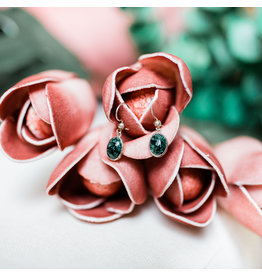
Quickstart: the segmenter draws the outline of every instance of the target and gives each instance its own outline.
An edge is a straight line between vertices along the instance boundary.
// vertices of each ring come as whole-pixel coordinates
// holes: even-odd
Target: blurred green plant
[[[20,8],[9,8],[11,9],[0,10],[0,90],[1,94],[13,85],[22,79],[28,76],[45,70],[54,69],[58,69],[70,71],[77,73],[80,77],[87,78],[87,73],[77,58],[68,50],[47,32],[44,28],[35,18]]]
[[[122,7],[121,9],[132,16],[133,21],[131,25],[129,30],[134,42],[137,47],[139,54],[158,52],[163,47],[166,40],[166,35],[163,26],[163,22],[156,17],[155,13],[153,8],[149,7]]]
[[[188,10],[185,16],[185,28],[181,33],[170,39],[168,43],[162,50],[178,56],[184,60],[190,69],[192,76],[194,91],[194,95],[192,101],[183,113],[187,117],[192,118],[193,126],[196,120],[210,122],[214,122],[225,127],[228,132],[232,132],[232,128],[237,133],[249,134],[258,137],[262,138],[262,18],[262,8],[196,8]],[[186,119],[186,120],[190,125],[190,120]]]

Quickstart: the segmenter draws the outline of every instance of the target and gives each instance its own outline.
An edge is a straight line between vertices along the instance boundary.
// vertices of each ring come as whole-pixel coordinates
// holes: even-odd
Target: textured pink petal
[[[125,104],[122,104],[118,111],[118,116],[120,120],[123,120],[126,129],[125,132],[129,135],[134,137],[138,137],[149,133],[143,126],[137,117],[129,107]],[[116,106],[120,106],[118,105],[124,101],[119,93],[120,92],[116,92],[116,98],[115,103],[116,101]],[[115,120],[117,119],[113,119],[114,122],[119,123]],[[115,110],[117,107],[113,109]],[[115,117],[115,113],[114,111],[114,115]]]
[[[166,189],[165,195],[168,199],[169,200],[176,206],[180,207],[183,203],[184,199],[183,195],[183,191],[181,181],[179,174],[178,173],[174,181],[167,190]]]
[[[17,128],[16,126],[17,131],[17,135],[21,138],[22,138],[22,133],[21,135],[24,120],[26,116],[28,109],[30,106],[30,100],[28,99],[24,104],[21,109],[18,116],[17,121]]]
[[[140,119],[141,124],[147,129],[149,130],[153,130],[155,129],[154,125],[155,119],[152,114],[150,106],[151,107],[152,105],[154,115],[163,123],[164,123],[172,102],[172,93],[168,90],[156,90],[156,94],[154,99],[152,101],[148,106],[147,108]]]
[[[26,142],[34,146],[55,146],[56,144],[56,140],[54,136],[52,136],[48,138],[40,140],[34,137],[28,129],[27,127],[23,126],[21,132],[21,136],[25,141]]]
[[[212,220],[215,214],[216,210],[216,202],[215,200],[212,196],[202,207],[195,212],[193,213],[187,214],[177,213],[171,205],[170,207],[167,200],[163,198],[159,199],[155,198],[154,199],[157,206],[161,212],[170,218],[181,223],[197,227],[204,227],[208,225]]]
[[[152,136],[155,132],[150,133],[138,138],[130,140],[130,139],[126,140],[123,152],[123,156],[124,155],[130,158],[137,159],[146,159],[152,157],[152,155],[149,148],[149,143]],[[164,135],[168,141],[168,145],[170,145],[174,139],[177,133],[179,125],[179,116],[174,106],[173,105],[170,109],[168,116],[164,124],[161,129],[160,133]]]
[[[184,146],[184,151],[183,158],[181,164],[181,168],[197,168],[202,169],[200,168],[207,169],[212,169],[212,168],[208,162],[203,158],[192,148],[186,143],[184,143],[185,147]]]
[[[59,184],[67,174],[81,159],[85,157],[88,152],[97,144],[99,135],[100,135],[101,129],[102,128],[98,128],[90,132],[78,142],[73,151],[68,154],[59,164],[53,172],[48,182],[47,187],[47,192],[51,195],[55,194],[56,190],[57,184]]]
[[[27,88],[29,89],[29,98],[34,109],[39,117],[44,121],[49,124],[51,123],[50,119],[49,110],[47,102],[47,99],[45,91],[45,86],[41,85],[35,85],[31,87]]]
[[[116,171],[104,163],[101,159],[99,153],[98,145],[96,145],[88,154],[78,165],[78,173],[83,177],[88,180],[90,180],[95,183],[106,184],[108,184],[116,182],[122,179],[119,176]]]
[[[229,192],[225,178],[225,175],[220,163],[219,162],[215,156],[212,149],[203,137],[193,130],[187,127],[181,127],[180,129],[180,133],[183,138],[188,145],[207,161],[214,169],[217,173],[220,180],[221,185],[217,186],[216,189],[216,193],[219,195],[223,196],[227,196],[228,192]]]
[[[10,158],[16,161],[21,161],[30,160],[42,157],[42,156],[47,154],[56,149],[56,147],[49,148],[51,147],[49,146],[33,146],[27,143],[23,142],[17,134],[16,127],[16,123],[12,117],[7,117],[3,122],[0,129],[0,142],[2,149],[7,155]]]
[[[215,153],[222,165],[229,182],[230,183],[240,185],[262,185],[262,172],[261,168],[262,160],[262,143],[254,138],[248,137],[243,136],[229,140],[220,144],[215,147]]]
[[[123,67],[116,70],[111,74],[107,78],[103,88],[103,105],[105,113],[108,119],[111,120],[111,113],[113,106],[115,98],[116,90],[116,83],[127,76],[132,74],[138,70],[138,69],[133,68],[129,67]]]
[[[59,147],[62,151],[66,147],[73,144],[87,132],[94,117],[96,106],[96,101],[93,93],[89,85],[85,80],[77,79],[71,79],[58,83],[51,83],[47,84],[47,90],[48,104],[50,109],[51,125]]]
[[[246,185],[248,186],[245,186],[246,189],[250,195],[256,203],[261,210],[262,208],[262,185],[256,186]]]
[[[138,71],[122,80],[117,86],[118,86],[119,91],[121,94],[134,91],[140,90],[140,89],[152,87],[162,89],[167,89],[174,88],[175,86],[176,80],[173,78],[167,78],[165,75],[161,74],[161,68],[159,71],[159,67],[162,65],[161,64],[156,68],[152,68],[143,67]]]
[[[0,117],[3,121],[8,115],[13,115],[15,111],[21,108],[21,107],[28,98],[28,87],[34,85],[49,82],[57,82],[69,78],[77,77],[74,73],[64,71],[56,70],[50,70],[25,78],[5,92],[2,96],[0,100]]]
[[[254,200],[243,186],[229,185],[230,193],[227,198],[218,197],[218,202],[226,211],[230,213],[241,223],[262,237],[262,210],[258,206]]]
[[[84,221],[95,223],[103,223],[112,221],[118,219],[124,215],[125,215],[132,212],[134,208],[135,204],[127,197],[122,197],[120,198],[113,198],[110,200],[106,201],[106,203],[98,207],[92,209],[86,210],[77,210],[69,209],[70,213],[77,218]]]
[[[174,181],[177,175],[181,162],[184,150],[184,145],[183,140],[178,134],[174,141],[169,147],[167,152],[161,159],[157,158],[151,158],[146,161],[147,174],[148,178],[148,182],[152,191],[154,196],[161,197]]]
[[[184,204],[176,209],[177,212],[180,212],[186,214],[191,213],[196,211],[204,205],[206,201],[210,198],[213,191],[215,187],[216,175],[213,173],[211,178],[210,181],[209,185],[206,187],[205,188],[204,192],[198,197],[196,199]]]
[[[145,67],[152,70],[156,70],[160,74],[164,76],[168,79],[174,81],[176,89],[175,92],[176,97],[175,106],[179,113],[183,111],[183,110],[191,100],[193,91],[192,90],[192,81],[190,72],[185,63],[179,58],[170,54],[164,53],[155,53],[149,54],[144,55],[139,58],[139,62]]]
[[[65,206],[77,210],[89,209],[94,208],[102,204],[106,199],[101,197],[98,197],[90,193],[84,186],[81,178],[77,172],[75,168],[73,168],[70,172],[63,180],[63,181],[59,187],[59,189],[58,194],[62,201]]]
[[[114,169],[118,174],[121,178],[129,197],[134,203],[138,204],[142,204],[146,199],[147,193],[146,189],[146,185],[144,175],[144,170],[141,161],[130,159],[124,156],[123,156],[117,161],[112,161],[107,157],[106,150],[108,142],[111,138],[113,125],[109,123],[101,135],[100,143],[100,155],[103,162]]]

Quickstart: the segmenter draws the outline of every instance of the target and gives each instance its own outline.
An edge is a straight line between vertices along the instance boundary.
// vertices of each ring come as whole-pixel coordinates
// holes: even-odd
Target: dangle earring
[[[124,104],[123,102],[118,105],[118,106],[115,113],[115,117],[118,122],[118,126],[116,131],[117,135],[109,140],[107,147],[107,155],[110,160],[115,161],[120,159],[123,151],[123,142],[121,138],[122,131],[125,129],[125,125],[124,125],[123,121],[118,118],[118,112],[119,108]]]
[[[161,121],[156,117],[153,111],[153,105],[151,105],[151,113],[155,120],[154,125],[156,129],[156,133],[154,134],[153,135],[150,140],[149,147],[150,151],[153,156],[158,158],[163,156],[166,152],[168,147],[168,143],[166,137],[162,134],[160,132],[162,125]]]

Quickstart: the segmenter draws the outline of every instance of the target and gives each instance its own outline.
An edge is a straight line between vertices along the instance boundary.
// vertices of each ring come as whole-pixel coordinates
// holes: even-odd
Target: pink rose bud
[[[127,67],[123,67],[116,70],[107,78],[103,90],[103,105],[107,118],[116,124],[117,121],[115,116],[116,110],[120,103],[126,103],[121,105],[118,112],[118,116],[123,122],[125,126],[126,141],[123,155],[136,159],[144,159],[152,157],[148,149],[149,142],[155,127],[154,123],[156,119],[152,116],[151,105],[155,115],[161,122],[162,126],[161,130],[163,135],[167,138],[168,145],[170,145],[174,139],[178,130],[179,124],[179,115],[191,100],[192,96],[192,82],[190,73],[185,63],[179,58],[167,53],[155,53],[141,56],[136,64]],[[111,133],[115,132],[114,128]]]
[[[132,212],[136,204],[142,204],[146,199],[146,185],[143,167],[141,161],[131,159],[123,157],[117,162],[107,160],[106,151],[107,141],[104,139],[111,130],[110,123],[105,128],[98,128],[90,132],[78,142],[73,151],[68,154],[57,167],[52,174],[47,185],[47,190],[50,195],[58,195],[64,205],[69,209],[70,213],[79,219],[89,222],[99,223],[112,221]]]
[[[77,78],[74,73],[56,70],[39,73],[24,79],[15,85],[3,94],[0,101],[0,118],[3,120],[0,131],[0,143],[3,150],[7,156],[14,160],[24,161],[39,158],[52,151],[58,148],[62,150],[67,147],[76,143],[82,136],[86,134],[94,117],[96,106],[95,97],[89,85],[85,80]]]
[[[262,143],[254,138],[241,136],[222,143],[216,146],[215,151],[217,157],[224,169],[229,185],[230,195],[226,198],[218,198],[218,202],[226,211],[230,213],[241,223],[262,237],[262,171],[261,167],[262,161]]]
[[[161,157],[161,163],[158,158],[153,158],[146,160],[146,164],[148,175],[148,181],[156,204],[162,213],[174,220],[190,225],[198,227],[203,227],[208,225],[214,217],[216,210],[216,195],[224,197],[228,195],[228,189],[223,170],[215,156],[212,149],[202,137],[190,128],[181,127],[176,137],[165,156]]]

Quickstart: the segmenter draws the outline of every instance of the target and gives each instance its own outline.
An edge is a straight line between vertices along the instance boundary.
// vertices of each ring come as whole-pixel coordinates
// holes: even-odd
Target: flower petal
[[[223,196],[227,196],[229,192],[229,190],[225,178],[226,180],[225,175],[220,163],[219,162],[215,156],[212,149],[203,137],[193,130],[187,127],[181,127],[180,129],[180,133],[186,143],[201,156],[206,160],[217,173],[220,180],[221,185],[217,186],[216,189],[216,193],[219,195]]]
[[[120,176],[118,175],[116,171],[104,163],[101,159],[99,153],[99,148],[97,144],[88,154],[78,165],[78,172],[82,177],[95,183],[106,184],[110,184],[118,181],[121,180]]]
[[[45,88],[46,87],[41,84],[42,85],[35,85],[31,87],[27,88],[29,89],[29,98],[34,109],[39,117],[44,121],[49,124],[51,123],[50,118],[49,111],[46,94]]]
[[[79,79],[72,79],[57,83],[51,83],[47,84],[46,89],[48,104],[50,111],[50,116],[52,128],[58,144],[58,147],[62,150],[66,147],[72,145],[88,131],[94,116],[96,107],[96,103],[95,96],[86,80]]]
[[[127,214],[132,212],[135,206],[135,205],[127,196],[123,197],[123,195],[121,198],[117,197],[111,199],[105,202],[105,204],[95,208],[87,210],[77,210],[69,209],[69,211],[72,215],[81,220],[93,223],[103,223],[112,221],[117,219]]]
[[[165,194],[168,199],[176,206],[180,207],[183,204],[184,198],[182,186],[181,179],[178,173],[174,181],[166,191]]]
[[[181,168],[192,168],[207,169],[212,170],[212,168],[208,162],[192,148],[190,146],[188,143],[184,143],[185,147],[184,146],[184,151],[183,158],[181,164]]]
[[[227,198],[217,197],[218,202],[226,211],[230,213],[241,223],[262,237],[262,211],[254,200],[250,195],[247,190],[244,186],[229,185],[230,193]]]
[[[169,147],[167,152],[161,159],[157,158],[151,158],[145,161],[147,170],[148,182],[153,193],[156,198],[161,197],[174,181],[178,173],[182,158],[184,150],[184,143],[182,138],[178,134],[173,142]]]
[[[143,66],[152,70],[156,70],[159,74],[164,75],[166,79],[175,81],[175,88],[176,86],[175,93],[176,97],[175,106],[179,113],[183,111],[183,110],[191,100],[193,91],[192,90],[192,81],[190,72],[188,68],[184,62],[179,58],[170,54],[164,53],[155,53],[151,54],[142,55],[139,59],[139,61]]]
[[[215,214],[216,210],[216,200],[212,197],[208,199],[208,200],[202,207],[195,212],[188,214],[177,213],[170,205],[169,207],[168,201],[164,198],[154,198],[156,204],[160,211],[167,216],[172,219],[181,223],[197,227],[204,227],[208,225],[212,220]]]
[[[76,77],[75,73],[58,70],[52,70],[48,71],[42,72],[41,73],[33,75],[22,80],[5,92],[2,96],[0,100],[0,117],[3,121],[8,115],[13,115],[15,111],[19,110],[24,103],[28,98],[28,87],[33,85],[46,83],[47,82],[57,82],[65,79],[70,78]]]
[[[110,121],[111,119],[111,113],[114,103],[117,87],[116,88],[116,83],[120,81],[127,76],[132,74],[138,71],[138,68],[124,67],[123,67],[116,70],[111,74],[107,78],[103,88],[103,105],[106,116]]]
[[[98,197],[90,193],[84,186],[81,178],[77,172],[76,168],[73,168],[70,172],[64,179],[60,186],[59,187],[58,195],[62,201],[62,202],[66,207],[71,208],[77,210],[91,209],[96,207],[102,204],[106,199],[107,198]]]
[[[21,109],[18,116],[17,121],[17,128],[16,126],[18,136],[21,138],[22,138],[22,131],[23,123],[29,107],[30,105],[30,100],[28,99],[24,104]]]
[[[130,158],[137,159],[144,159],[151,158],[152,156],[149,147],[150,140],[152,136],[155,132],[151,132],[151,133],[145,135],[141,137],[134,139],[126,139],[123,154],[124,155]],[[180,119],[177,111],[173,105],[170,109],[169,113],[164,125],[162,126],[161,130],[161,134],[163,134],[166,138],[168,142],[168,145],[170,145],[174,139],[177,133],[179,125],[179,121]]]
[[[229,183],[239,185],[262,185],[262,172],[261,168],[262,160],[262,143],[254,138],[241,136],[241,137],[235,138],[220,144],[215,147],[215,153],[222,165],[229,182]]]
[[[118,117],[124,119],[122,119],[125,125],[126,130],[125,130],[130,136],[137,137],[144,135],[149,133],[143,126],[137,117],[129,107],[125,104],[121,106],[118,111]],[[121,96],[119,92],[117,90],[116,95],[116,103],[118,107],[121,104],[119,103],[124,103],[124,101]],[[113,120],[114,122],[118,123],[115,118]]]
[[[112,129],[114,129],[114,125],[109,123],[105,128],[101,136],[100,143],[99,142],[100,148],[100,155],[103,162],[114,169],[118,174],[121,178],[129,197],[130,197],[131,201],[137,204],[142,204],[146,199],[147,193],[146,188],[146,184],[144,176],[144,170],[141,161],[130,159],[124,156],[120,159],[116,161],[111,161],[107,156],[106,151],[108,142],[112,136]]]
[[[188,214],[196,211],[203,206],[205,202],[209,199],[215,187],[216,177],[215,173],[212,173],[212,177],[211,177],[209,185],[208,185],[203,193],[198,197],[194,200],[189,202],[190,203],[185,203],[181,206],[177,208],[176,209],[177,212],[182,212],[180,213]]]
[[[18,135],[16,129],[16,123],[12,117],[7,117],[3,122],[0,128],[0,141],[1,147],[5,154],[11,159],[15,161],[29,161],[37,159],[46,155],[52,151],[54,151],[58,147],[42,146],[40,147],[34,146],[22,141]]]
[[[61,161],[53,172],[48,182],[46,189],[49,195],[54,195],[57,191],[57,184],[59,184],[67,174],[81,159],[85,157],[88,152],[97,144],[99,135],[100,135],[101,129],[102,128],[96,128],[88,133],[86,136],[81,139],[75,147],[73,151],[71,152]]]
[[[245,187],[248,192],[253,199],[256,203],[261,210],[262,208],[262,185],[250,186],[252,185],[246,185]]]
[[[148,64],[144,64],[146,65],[140,69],[140,70],[125,78],[117,85],[120,93],[123,94],[127,93],[132,92],[146,88],[152,88],[167,89],[174,88],[177,81],[173,78],[168,78],[164,75],[162,74],[161,69],[159,71],[159,67],[161,67],[161,63],[157,68],[152,68],[149,66],[145,66]]]
[[[155,95],[155,96],[149,104],[140,119],[141,124],[147,129],[150,130],[154,130],[154,123],[156,119],[153,116],[151,110],[151,105],[155,116],[159,120],[163,123],[165,121],[166,113],[167,115],[172,102],[172,93],[168,90],[156,90]]]
[[[36,138],[31,133],[28,129],[27,127],[23,126],[21,132],[21,137],[28,143],[34,146],[55,146],[56,144],[56,140],[54,136],[49,137],[45,139],[40,140]]]

